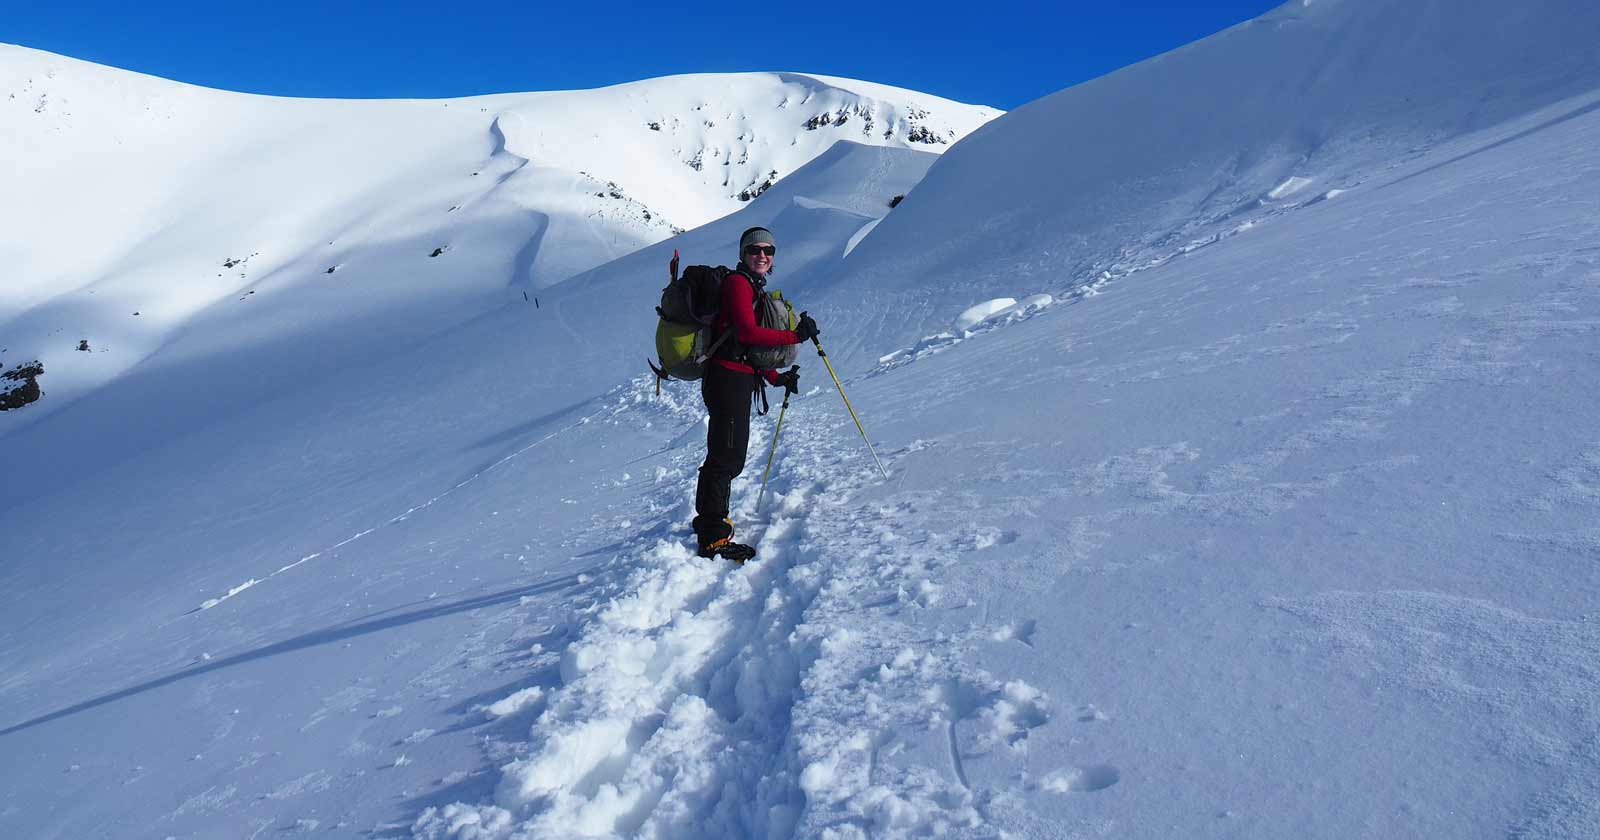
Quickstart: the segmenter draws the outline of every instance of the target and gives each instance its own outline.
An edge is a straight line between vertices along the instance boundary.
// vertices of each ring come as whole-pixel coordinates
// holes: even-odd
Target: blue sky
[[[728,3],[365,3],[284,0],[242,4],[84,0],[80,2],[16,4],[0,21],[0,40],[220,89],[283,95],[337,97],[444,97],[496,92],[594,87],[675,73],[786,70],[859,78],[1007,109],[1220,30],[1278,6],[1281,0],[1259,0],[987,3],[756,2]]]

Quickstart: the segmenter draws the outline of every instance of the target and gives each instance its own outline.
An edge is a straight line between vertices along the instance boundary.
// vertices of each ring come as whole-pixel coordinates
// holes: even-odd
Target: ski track
[[[775,414],[754,423],[749,462],[733,489],[740,536],[758,545],[759,558],[741,567],[696,557],[689,547],[692,486],[702,452],[686,432],[627,522],[597,521],[584,540],[594,545],[628,532],[615,557],[616,583],[560,657],[561,686],[550,693],[524,744],[489,746],[490,754],[519,756],[505,766],[492,802],[429,807],[416,819],[412,835],[427,840],[503,840],[538,837],[907,837],[955,831],[965,836],[996,836],[979,809],[986,790],[961,765],[962,743],[1018,750],[1029,730],[1048,721],[1047,698],[1019,681],[1004,683],[965,663],[963,654],[995,631],[978,627],[964,637],[929,635],[910,620],[894,620],[934,606],[941,597],[928,572],[954,554],[951,536],[904,541],[938,512],[913,502],[859,504],[856,497],[883,484],[836,394],[819,392],[790,406],[763,516],[753,511]],[[642,376],[603,421],[637,427],[669,421],[698,427],[703,420],[696,387],[679,386],[654,399],[652,379]],[[932,731],[943,741],[926,754],[901,749]],[[885,454],[889,461],[922,448],[921,444]]]

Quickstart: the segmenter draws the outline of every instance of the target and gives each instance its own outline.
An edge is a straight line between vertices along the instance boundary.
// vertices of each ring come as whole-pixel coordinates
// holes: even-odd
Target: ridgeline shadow
[[[483,438],[461,449],[460,452],[470,452],[474,450],[510,444],[508,448],[514,449],[527,444],[526,437],[543,426],[554,423],[571,416],[594,400],[590,398],[577,401]]]
[[[515,602],[524,597],[567,589],[578,583],[578,574],[571,574],[552,580],[401,613],[381,618],[359,619],[193,667],[159,678],[103,695],[0,729],[0,738],[188,679],[249,662],[341,641],[398,627],[490,606]]]
[[[1445,167],[1504,146],[1538,133],[1600,110],[1600,100],[1586,104],[1536,125],[1501,139],[1415,171],[1383,185],[1384,188],[1391,187]]]

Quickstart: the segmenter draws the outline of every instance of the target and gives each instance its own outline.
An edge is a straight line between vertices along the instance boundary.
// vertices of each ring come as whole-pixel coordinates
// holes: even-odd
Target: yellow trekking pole
[[[764,496],[775,454],[777,442],[783,426],[783,422],[791,392],[786,389],[783,402],[780,408],[780,413],[773,436],[769,457],[764,473],[756,509],[759,513]],[[796,365],[790,372],[795,372],[799,369]]]
[[[859,419],[843,389],[839,379],[818,339],[813,335],[812,340],[818,352],[830,374],[869,451],[886,480],[889,476],[875,452]]]

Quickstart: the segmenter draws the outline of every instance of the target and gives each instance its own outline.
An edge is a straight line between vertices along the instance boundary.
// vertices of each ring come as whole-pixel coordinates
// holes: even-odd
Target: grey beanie
[[[748,246],[754,244],[762,244],[771,245],[775,248],[775,241],[770,231],[763,227],[753,227],[748,229],[742,234],[739,245],[739,251],[742,256]]]

